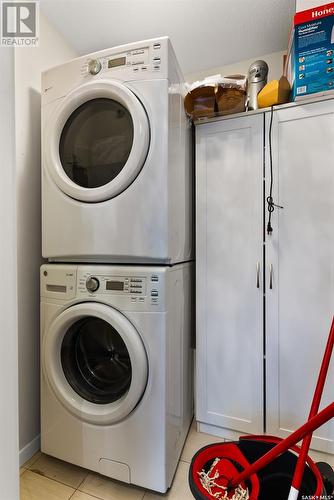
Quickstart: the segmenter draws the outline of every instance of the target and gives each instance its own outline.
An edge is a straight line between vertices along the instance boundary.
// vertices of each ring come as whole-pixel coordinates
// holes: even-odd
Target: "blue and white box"
[[[334,92],[334,3],[331,3],[304,11],[296,13],[294,20],[293,41],[291,49],[293,76],[293,100],[328,94]]]

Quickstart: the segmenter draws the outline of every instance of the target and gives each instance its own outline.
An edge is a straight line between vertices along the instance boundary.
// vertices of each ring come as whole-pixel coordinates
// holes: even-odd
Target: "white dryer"
[[[191,306],[191,284],[192,264],[187,263],[169,267],[160,267],[52,264],[42,265],[41,273],[41,448],[44,453],[119,480],[164,493],[171,483],[192,417]]]
[[[164,37],[117,47],[81,57],[47,71],[42,76],[42,224],[43,256],[51,261],[138,263],[162,263],[171,264],[190,260],[192,256],[192,170],[190,160],[190,127],[186,119],[183,104],[183,79],[169,39]]]

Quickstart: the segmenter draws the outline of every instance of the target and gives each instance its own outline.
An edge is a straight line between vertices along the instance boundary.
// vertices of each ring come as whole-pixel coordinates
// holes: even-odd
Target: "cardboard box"
[[[304,11],[307,10],[323,5],[323,0],[318,1],[314,0],[296,0],[296,12]]]
[[[291,73],[290,80],[292,80],[293,100],[297,100],[314,97],[316,95],[324,95],[334,93],[334,3],[330,3],[296,13],[294,17],[294,22],[290,46],[291,48]]]

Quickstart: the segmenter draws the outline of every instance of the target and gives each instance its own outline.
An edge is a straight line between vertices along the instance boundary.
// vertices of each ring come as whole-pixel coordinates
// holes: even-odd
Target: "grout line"
[[[98,497],[94,494],[88,493],[78,489],[76,489],[72,496],[77,492],[82,493],[85,495],[88,495],[86,496],[91,497],[98,500],[103,500],[103,498],[99,497]],[[68,500],[70,500],[69,498]]]
[[[137,486],[132,484],[128,484],[100,474],[96,472],[92,471],[88,471],[87,475],[86,477],[87,477],[89,473],[96,474],[96,475],[116,483],[116,484],[120,483],[119,484],[124,487],[135,488],[139,488],[143,490],[143,495],[140,499],[140,500],[144,500],[144,498],[148,490]],[[82,485],[84,481],[87,478],[85,478],[80,484],[76,490],[80,493],[83,493],[87,495],[97,499],[98,500],[102,500],[104,499],[95,495],[97,494],[92,494],[91,492],[87,492],[79,489]]]
[[[79,489],[87,478],[90,473],[90,471],[86,469],[86,474],[85,476],[79,484],[76,489],[76,490],[80,491]]]
[[[82,484],[88,476],[89,472],[88,470],[74,465],[76,467],[77,467],[83,471],[87,472],[77,487],[68,484],[58,479],[53,478],[45,474],[37,472],[39,471],[37,470],[32,468],[36,465],[38,459],[43,455],[40,455],[37,460],[33,462],[30,467],[26,469],[35,474],[46,478],[54,481],[58,483],[71,488],[75,490],[76,491]],[[56,459],[54,460],[59,460],[53,457],[52,457],[50,457]],[[67,464],[67,461],[63,463]],[[49,455],[44,455],[47,456]],[[68,464],[71,465],[73,464]]]
[[[24,469],[19,475],[19,481],[21,481],[21,479],[25,473],[26,473],[28,469]]]
[[[73,494],[76,490],[76,488],[75,487],[58,480],[50,477],[44,474],[39,474],[39,473],[29,469],[25,469],[27,470],[21,475],[23,475],[28,471],[35,475],[39,477],[42,477],[46,479],[57,483],[72,489],[74,490]]]
[[[42,454],[40,450],[34,454],[31,458],[24,463],[21,467],[25,468],[26,470],[30,470],[30,467],[34,465],[42,456]],[[29,466],[26,466],[27,463],[30,463]],[[33,458],[37,455],[38,455],[35,459]]]

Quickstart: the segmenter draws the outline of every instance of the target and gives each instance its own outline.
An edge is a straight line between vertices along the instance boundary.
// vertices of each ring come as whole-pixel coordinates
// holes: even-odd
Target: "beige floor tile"
[[[172,486],[168,492],[164,495],[152,492],[146,492],[143,500],[161,500],[165,498],[169,500],[193,500],[193,497],[190,491],[188,484],[188,480],[189,464],[183,462],[179,462],[178,468],[176,472]]]
[[[41,452],[39,451],[33,455],[29,460],[22,465],[23,468],[27,469],[36,462],[41,455]]]
[[[212,443],[216,443],[223,440],[221,438],[207,434],[203,433],[198,433],[196,430],[196,425],[194,421],[193,423],[187,437],[181,456],[181,460],[190,463],[194,455],[198,450],[204,446]]]
[[[77,489],[80,484],[88,475],[88,471],[79,467],[57,459],[48,455],[42,454],[32,466],[30,466],[30,470],[36,473],[46,477],[50,478]]]
[[[20,500],[67,500],[71,497],[75,490],[69,487],[47,478],[36,474],[28,470],[21,476],[20,483]]]
[[[97,500],[97,497],[94,497],[85,493],[78,491],[76,491],[73,496],[72,496],[70,500]]]
[[[80,485],[79,490],[90,495],[92,495],[102,500],[142,500],[144,496],[145,490],[124,484],[94,473],[89,473],[84,482]]]

